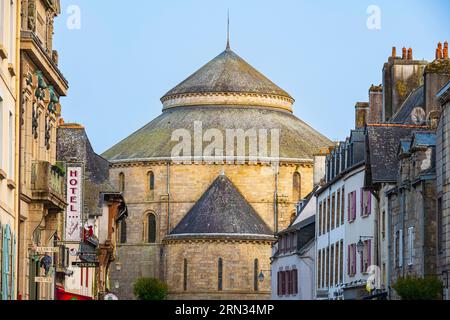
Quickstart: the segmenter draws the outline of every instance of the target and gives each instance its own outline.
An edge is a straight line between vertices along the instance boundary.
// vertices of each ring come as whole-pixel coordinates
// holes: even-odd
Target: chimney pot
[[[403,46],[402,53],[402,60],[406,60],[407,56],[407,49],[404,47]]]
[[[408,60],[413,60],[413,52],[412,48],[409,48],[408,51]]]
[[[443,58],[442,43],[440,43],[439,41],[438,46],[436,50],[436,58],[437,60],[441,60]]]
[[[397,55],[396,51],[396,47],[394,47],[396,46],[392,47],[392,56],[394,59]]]
[[[443,59],[447,59],[445,60],[449,59],[448,43],[447,40],[444,44],[443,55]]]

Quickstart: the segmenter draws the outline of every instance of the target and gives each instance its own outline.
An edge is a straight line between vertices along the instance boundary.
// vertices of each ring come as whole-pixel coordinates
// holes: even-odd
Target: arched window
[[[218,261],[218,291],[222,291],[223,289],[223,262],[222,258],[219,258]]]
[[[260,260],[256,259],[254,261],[254,291],[259,291],[258,273],[259,271],[259,261]]]
[[[156,217],[154,214],[150,213],[147,217],[147,239],[148,243],[156,243]]]
[[[127,241],[127,229],[126,220],[122,220],[120,223],[120,242],[121,244],[125,244]]]
[[[186,291],[187,291],[187,274],[188,270],[187,272],[188,264],[187,259],[184,259],[183,276],[183,290]]]
[[[125,190],[125,177],[124,173],[121,172],[119,175],[119,190],[120,192],[124,192]]]
[[[151,171],[148,173],[148,177],[149,189],[151,191],[153,191],[155,187],[155,179],[153,171]]]
[[[301,200],[301,176],[299,172],[295,172],[293,176],[293,199],[294,201],[298,201]]]

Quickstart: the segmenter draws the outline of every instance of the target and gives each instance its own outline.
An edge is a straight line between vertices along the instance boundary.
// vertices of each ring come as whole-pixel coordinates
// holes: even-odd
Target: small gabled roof
[[[411,149],[417,148],[420,147],[425,147],[436,146],[436,134],[432,132],[415,132],[413,135],[411,142]]]
[[[234,185],[225,174],[219,176],[197,202],[170,234],[169,238],[184,236],[193,238],[209,236],[218,237],[237,236],[245,238],[254,236],[259,237],[261,236],[273,238],[273,233],[270,229]]]

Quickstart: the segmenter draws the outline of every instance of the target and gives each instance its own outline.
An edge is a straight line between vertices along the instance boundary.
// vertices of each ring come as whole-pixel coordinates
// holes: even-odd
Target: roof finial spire
[[[230,22],[229,9],[228,9],[227,26],[227,43],[226,50],[230,50]]]

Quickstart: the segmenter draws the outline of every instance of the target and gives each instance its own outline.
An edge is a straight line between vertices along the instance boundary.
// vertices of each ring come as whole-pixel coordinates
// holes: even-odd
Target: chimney
[[[443,55],[443,59],[447,59],[445,60],[449,59],[448,44],[448,43],[446,40],[444,43]]]
[[[357,102],[355,106],[355,128],[357,129],[361,129],[365,127],[366,126],[369,114],[369,103],[367,102]]]
[[[413,51],[411,47],[410,49],[409,47],[408,52],[407,60],[413,60]]]
[[[325,179],[326,165],[326,152],[320,153],[313,156],[313,181],[314,187],[319,185],[322,179]]]
[[[369,107],[367,123],[372,124],[382,123],[383,121],[383,89],[382,85],[377,86],[373,85],[372,85],[369,90]]]
[[[437,60],[441,60],[443,56],[442,47],[442,42],[441,44],[439,41],[438,46],[436,50],[436,58]]]
[[[397,54],[395,45],[393,48],[392,46],[392,58],[396,58]]]
[[[406,60],[407,56],[407,49],[404,47],[403,46],[402,53],[402,60]]]

